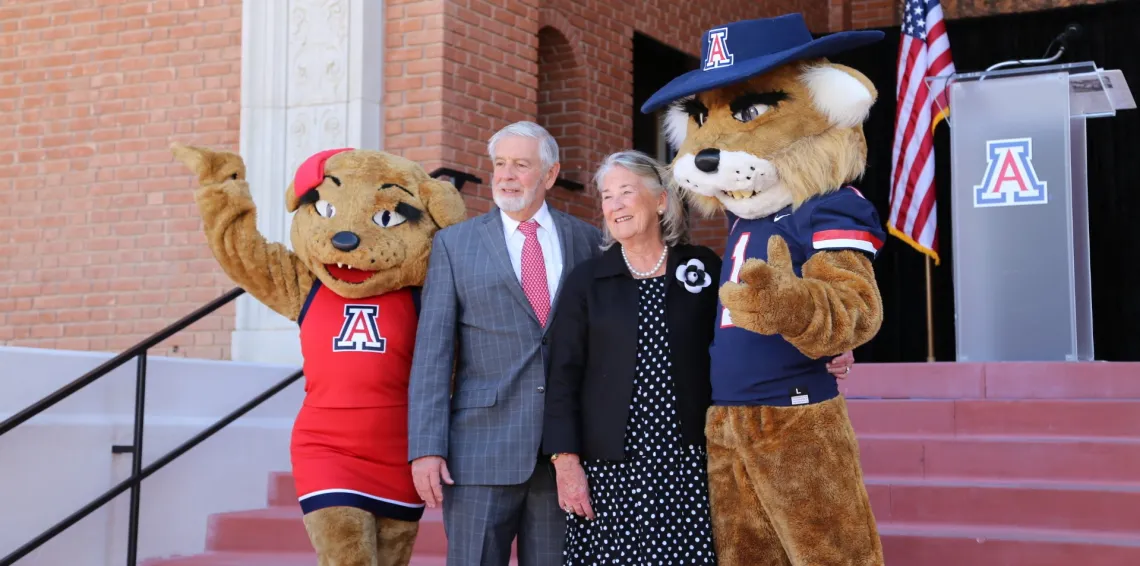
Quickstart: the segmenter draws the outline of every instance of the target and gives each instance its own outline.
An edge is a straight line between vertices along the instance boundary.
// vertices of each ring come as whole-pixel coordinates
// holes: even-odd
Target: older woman
[[[610,155],[596,173],[605,223],[603,254],[576,267],[568,277],[551,330],[552,348],[543,437],[544,451],[554,460],[560,505],[569,512],[564,566],[591,564],[715,564],[708,498],[704,428],[706,411],[710,405],[709,348],[713,335],[721,259],[709,248],[691,245],[683,205],[665,167],[641,152],[625,151]],[[841,378],[849,362],[846,354],[828,368]]]

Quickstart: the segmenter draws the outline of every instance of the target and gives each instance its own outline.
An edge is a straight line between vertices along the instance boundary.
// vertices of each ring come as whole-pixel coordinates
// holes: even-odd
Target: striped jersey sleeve
[[[844,250],[856,250],[864,252],[874,259],[882,248],[886,235],[874,205],[862,196],[859,191],[851,187],[846,187],[823,197],[813,209],[810,220],[811,244],[813,251]]]

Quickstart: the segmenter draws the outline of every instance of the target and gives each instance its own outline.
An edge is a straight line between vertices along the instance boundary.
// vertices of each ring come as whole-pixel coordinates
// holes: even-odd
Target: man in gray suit
[[[601,233],[596,227],[546,205],[545,197],[559,173],[558,146],[548,131],[530,121],[511,124],[491,137],[488,150],[494,163],[492,190],[497,209],[437,232],[422,295],[422,306],[410,381],[409,448],[415,486],[430,508],[442,504],[450,566],[507,566],[513,541],[517,536],[519,566],[555,566],[562,563],[566,515],[559,507],[552,463],[540,456],[545,395],[548,323],[553,317],[562,283],[576,265],[600,252]]]

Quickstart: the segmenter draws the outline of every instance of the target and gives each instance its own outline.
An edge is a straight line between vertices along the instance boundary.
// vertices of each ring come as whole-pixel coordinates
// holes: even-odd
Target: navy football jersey
[[[721,303],[719,309],[711,355],[712,399],[716,405],[770,405],[785,406],[820,402],[838,396],[836,378],[827,371],[826,365],[830,358],[812,359],[802,353],[780,335],[767,336],[733,326],[730,312]],[[886,236],[874,206],[852,187],[845,187],[837,191],[808,199],[795,211],[789,206],[767,217],[753,220],[735,218],[731,227],[720,283],[738,282],[739,272],[745,260],[752,258],[766,260],[769,236],[778,235],[787,243],[796,276],[802,276],[802,266],[816,252],[832,250],[853,250],[866,253],[872,260],[876,257]]]

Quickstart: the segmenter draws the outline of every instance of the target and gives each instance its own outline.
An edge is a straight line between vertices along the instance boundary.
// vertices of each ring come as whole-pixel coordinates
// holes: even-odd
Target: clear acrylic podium
[[[1094,63],[1085,62],[933,77],[926,79],[932,90],[945,87],[950,111],[953,260],[957,361],[1088,361],[1093,359],[1092,307],[1087,194],[1085,119],[1114,116],[1117,110],[1136,107],[1120,72],[1099,70]]]

